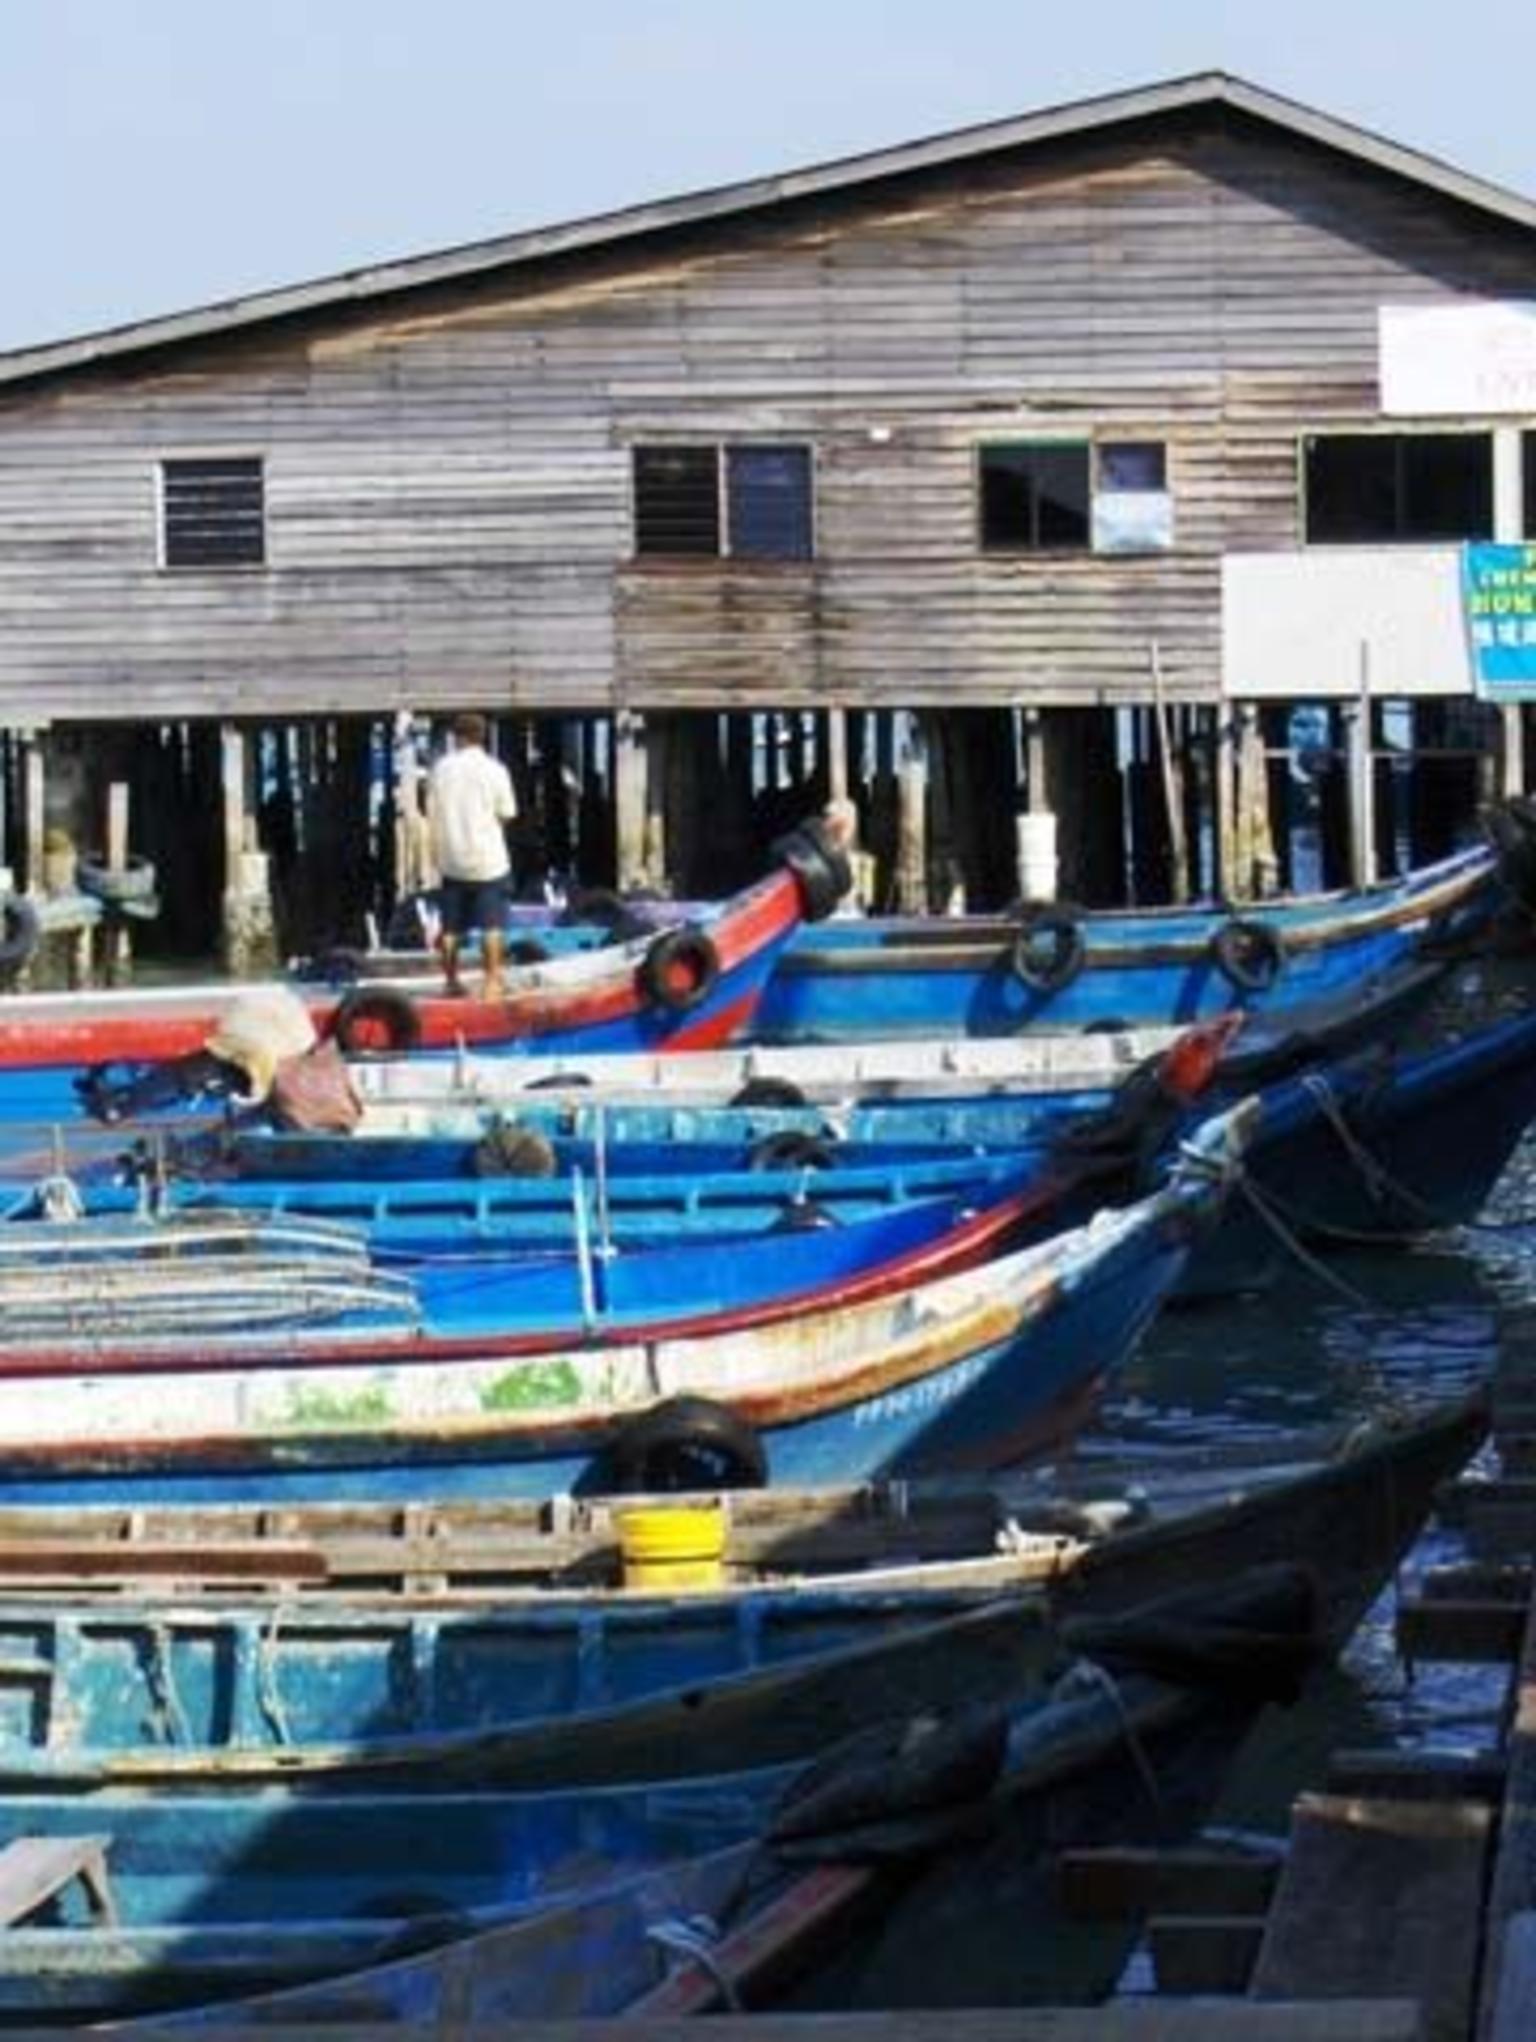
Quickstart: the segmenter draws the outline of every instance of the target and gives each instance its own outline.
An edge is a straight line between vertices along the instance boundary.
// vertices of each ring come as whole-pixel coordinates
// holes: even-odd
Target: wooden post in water
[[[1524,711],[1522,703],[1507,703],[1502,706],[1502,739],[1500,763],[1500,795],[1509,800],[1523,794],[1526,786]]]
[[[833,707],[826,715],[828,800],[842,800],[847,798],[849,790],[848,767],[848,736],[847,713],[842,707]]]
[[[668,718],[653,714],[645,719],[643,737],[644,755],[643,802],[643,846],[640,864],[640,883],[664,889],[668,878],[668,851],[666,813],[668,772],[670,751]]]
[[[898,828],[896,870],[897,909],[902,913],[923,913],[927,907],[927,878],[926,821],[928,776],[925,762],[915,757],[904,761],[898,770]]]
[[[1350,885],[1357,888],[1371,884],[1376,872],[1371,715],[1370,655],[1368,643],[1362,641],[1360,648],[1359,689],[1357,698],[1342,705],[1348,796]]]
[[[267,972],[274,966],[276,946],[266,856],[255,847],[255,819],[247,813],[247,750],[244,732],[237,724],[225,723],[220,726],[219,746],[225,886],[222,898],[221,951],[224,967],[232,976],[241,977]]]
[[[616,883],[621,892],[644,884],[646,875],[647,767],[645,719],[634,710],[620,709],[613,721],[613,788],[616,846]]]
[[[129,852],[129,788],[126,782],[115,781],[109,784],[106,833],[106,859],[109,872],[120,873],[126,869]],[[106,981],[109,985],[124,984],[131,974],[132,944],[128,918],[120,914],[114,917],[103,938],[102,950]]]
[[[25,860],[24,891],[35,896],[42,893],[44,886],[45,782],[45,757],[39,730],[31,730],[24,733],[23,756]]]
[[[1186,839],[1181,764],[1174,752],[1159,644],[1153,639],[1148,650],[1153,688],[1157,746],[1169,842],[1170,891],[1172,904],[1185,905],[1190,898],[1188,843]]]

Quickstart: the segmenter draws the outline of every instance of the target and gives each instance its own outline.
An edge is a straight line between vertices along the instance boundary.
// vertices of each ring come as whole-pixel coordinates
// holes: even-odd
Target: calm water
[[[1191,1495],[1227,1486],[1236,1467],[1303,1459],[1345,1424],[1406,1402],[1446,1400],[1489,1378],[1503,1345],[1536,1343],[1536,1140],[1533,1134],[1515,1156],[1478,1228],[1457,1229],[1408,1251],[1353,1253],[1328,1264],[1357,1296],[1345,1297],[1293,1266],[1267,1295],[1165,1314],[1081,1443],[1073,1480],[1102,1473],[1104,1494],[1127,1482],[1157,1494]],[[1392,1631],[1396,1593],[1388,1592],[1357,1635],[1340,1668],[1301,1707],[1271,1719],[1221,1811],[1224,1821],[1283,1835],[1294,1793],[1323,1783],[1329,1751],[1349,1744],[1474,1749],[1494,1739],[1506,1678],[1499,1669],[1425,1665],[1410,1675],[1396,1656]],[[1411,1556],[1404,1575],[1466,1556],[1459,1534],[1431,1525]]]

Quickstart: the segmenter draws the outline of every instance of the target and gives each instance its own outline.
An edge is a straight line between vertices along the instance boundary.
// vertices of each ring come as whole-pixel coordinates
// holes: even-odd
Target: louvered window
[[[729,557],[769,560],[809,559],[813,556],[812,469],[810,450],[802,445],[757,443],[741,445],[653,445],[634,448],[635,551],[638,555],[666,557]]]
[[[711,446],[637,446],[634,455],[636,553],[672,556],[714,556],[720,553],[720,512],[717,450]]]
[[[265,564],[264,466],[260,458],[219,457],[167,460],[161,468],[162,560],[166,568],[191,568]]]

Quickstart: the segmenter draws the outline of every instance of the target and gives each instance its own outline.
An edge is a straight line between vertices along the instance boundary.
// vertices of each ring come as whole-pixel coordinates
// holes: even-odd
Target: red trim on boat
[[[158,1062],[202,1049],[222,1013],[243,989],[231,983],[226,996],[197,1007],[134,1011],[135,994],[103,992],[91,1013],[76,1019],[44,1001],[29,1015],[25,996],[0,1010],[0,1068],[31,1068],[114,1062]],[[590,961],[591,976],[585,982],[518,987],[518,972],[509,974],[510,996],[500,1003],[429,996],[413,1000],[421,1023],[421,1045],[426,1048],[483,1047],[537,1038],[555,1031],[610,1024],[647,1011],[636,975],[643,947],[633,944],[580,954]],[[726,905],[708,925],[723,977],[793,931],[803,914],[799,884],[788,870],[779,870]],[[744,991],[724,1011],[658,1028],[658,1048],[718,1046],[750,1016],[757,994]],[[329,992],[307,1002],[317,1030],[324,1035],[332,1024],[339,1001]]]

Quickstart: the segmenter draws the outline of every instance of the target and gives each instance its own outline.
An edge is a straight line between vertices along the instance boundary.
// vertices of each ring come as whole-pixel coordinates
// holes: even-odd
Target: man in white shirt
[[[458,958],[462,939],[476,928],[480,931],[484,964],[483,998],[494,999],[504,996],[504,914],[510,865],[503,827],[516,816],[516,800],[507,768],[484,751],[488,728],[484,715],[467,711],[453,720],[451,749],[434,766],[429,778],[427,803],[433,857],[442,879],[442,931],[440,943],[447,993],[460,997],[466,991],[459,977]]]

